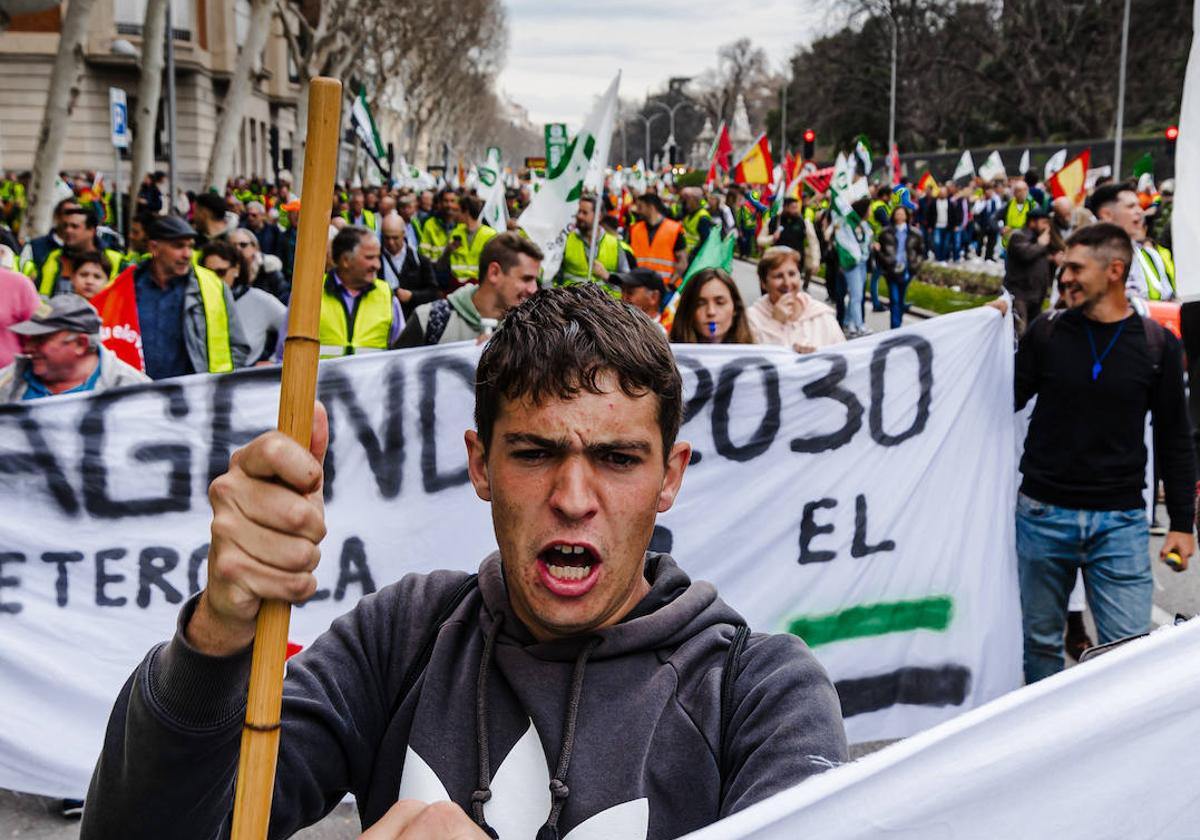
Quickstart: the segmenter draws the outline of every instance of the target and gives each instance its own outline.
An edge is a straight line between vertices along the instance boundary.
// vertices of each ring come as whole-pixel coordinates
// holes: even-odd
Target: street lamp
[[[658,118],[662,114],[654,114],[648,118],[644,116],[640,113],[636,113],[635,116],[642,120],[644,124],[645,152],[645,165],[652,168],[650,153],[650,126],[654,119]]]
[[[890,97],[889,112],[889,127],[887,156],[891,156],[895,147],[896,100],[897,80],[898,25],[890,2],[887,9],[887,15],[892,27],[891,54]],[[896,161],[891,161],[891,167],[897,166]]]
[[[1114,147],[1113,179],[1120,182],[1121,174],[1124,108],[1126,76],[1126,68],[1130,22],[1130,0],[1125,0],[1124,7],[1119,75],[1118,96]]]
[[[673,106],[668,106],[660,101],[652,101],[647,104],[661,108],[669,114],[669,134],[665,148],[670,149],[669,156],[672,163],[675,157],[674,152],[676,143],[674,134],[675,126],[675,115],[677,110],[682,107],[687,106],[692,107],[692,103],[685,99]]]

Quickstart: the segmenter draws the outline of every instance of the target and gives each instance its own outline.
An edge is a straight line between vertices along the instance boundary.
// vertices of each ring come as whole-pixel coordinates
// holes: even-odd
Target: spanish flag
[[[1078,205],[1082,204],[1086,197],[1086,188],[1087,174],[1090,163],[1090,149],[1086,149],[1076,157],[1067,163],[1046,182],[1054,198],[1069,197]]]
[[[766,134],[762,133],[734,167],[734,179],[736,183],[755,184],[771,184],[774,167],[773,161],[770,153]]]
[[[927,169],[917,183],[917,189],[919,193],[923,194],[927,188],[932,187],[936,194],[938,190],[938,185],[936,181]]]

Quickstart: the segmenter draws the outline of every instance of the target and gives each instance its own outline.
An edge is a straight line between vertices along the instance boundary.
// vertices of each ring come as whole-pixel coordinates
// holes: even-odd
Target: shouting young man
[[[476,378],[476,428],[465,433],[470,478],[479,497],[491,504],[498,551],[483,560],[476,577],[457,572],[411,575],[365,599],[288,665],[270,835],[281,838],[319,819],[351,792],[373,838],[671,838],[699,828],[847,759],[837,693],[807,647],[796,636],[747,634],[743,619],[707,583],[691,581],[670,556],[647,552],[657,514],[673,507],[692,448],[676,438],[682,415],[681,381],[665,336],[653,322],[590,285],[541,291],[511,312],[483,351]],[[255,620],[262,599],[302,600],[313,593],[323,525],[321,465],[328,437],[325,412],[318,407],[310,452],[272,431],[240,450],[210,491],[214,512],[207,589],[184,607],[174,639],[151,652],[118,696],[85,811],[82,837],[213,838],[228,830]]]

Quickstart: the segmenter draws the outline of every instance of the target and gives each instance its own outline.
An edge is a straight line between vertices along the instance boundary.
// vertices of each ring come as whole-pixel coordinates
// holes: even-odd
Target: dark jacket
[[[431,302],[439,298],[441,293],[437,284],[434,265],[428,258],[408,246],[402,263],[397,264],[385,249],[381,249],[381,267],[379,276],[391,283],[393,270],[398,277],[399,287],[413,292],[410,300],[402,303],[403,313],[406,319],[410,318],[413,311],[420,305]]]
[[[459,572],[413,573],[363,600],[288,664],[284,680],[282,730],[269,837],[286,837],[321,818],[349,792],[354,794],[365,828],[377,821],[398,799],[451,800],[470,812],[478,789],[484,818],[503,838],[533,838],[551,810],[551,786],[562,794],[556,837],[589,823],[580,835],[664,840],[689,833],[847,760],[838,694],[804,642],[795,636],[752,634],[731,675],[729,730],[721,747],[721,685],[735,626],[744,621],[707,582],[694,582],[666,555],[647,554],[645,572],[652,589],[625,620],[581,638],[538,643],[512,611],[498,553],[483,560],[476,586],[438,624],[467,576]],[[87,799],[81,838],[208,840],[223,835],[232,805],[251,649],[224,658],[202,655],[178,631],[172,641],[153,650],[123,687],[116,703]],[[195,607],[195,598],[183,609],[181,628]],[[414,669],[424,649],[428,664]]]
[[[1007,290],[1024,297],[1039,298],[1048,292],[1054,273],[1054,266],[1050,258],[1051,250],[1049,245],[1043,246],[1037,242],[1038,233],[1026,228],[1012,232],[1006,255],[1006,272],[1003,285]]]
[[[897,238],[895,226],[888,226],[881,231],[878,242],[880,247],[876,257],[880,267],[885,274],[890,276],[896,273],[896,260]],[[915,277],[924,261],[926,251],[923,237],[918,227],[909,224],[905,249],[906,265],[911,277]]]
[[[252,231],[258,241],[262,253],[273,255],[282,259],[283,255],[283,248],[284,232],[277,224],[266,221],[260,230],[256,231],[243,222],[240,227]]]

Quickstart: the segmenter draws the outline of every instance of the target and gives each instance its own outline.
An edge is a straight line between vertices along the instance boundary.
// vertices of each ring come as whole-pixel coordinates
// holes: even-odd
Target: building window
[[[118,34],[127,35],[141,35],[146,11],[147,0],[114,0],[114,19]],[[194,27],[196,0],[169,0],[171,12],[171,25],[175,40],[191,41]]]

